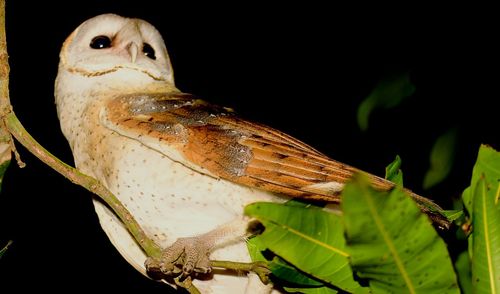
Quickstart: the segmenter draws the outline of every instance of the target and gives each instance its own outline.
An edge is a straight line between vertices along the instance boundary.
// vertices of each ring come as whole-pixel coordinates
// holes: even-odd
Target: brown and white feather
[[[191,95],[178,92],[150,95],[140,93],[113,98],[106,106],[105,119],[114,131],[141,141],[152,149],[156,146],[150,142],[163,142],[175,147],[188,162],[213,176],[222,178],[240,184],[294,197],[331,202],[339,202],[339,194],[343,184],[359,170],[333,160],[299,140],[265,125],[242,119],[229,109],[210,104]],[[376,187],[386,190],[393,187],[392,182],[370,175],[373,183]]]

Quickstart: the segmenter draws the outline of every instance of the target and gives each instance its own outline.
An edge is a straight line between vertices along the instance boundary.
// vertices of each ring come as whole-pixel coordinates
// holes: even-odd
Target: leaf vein
[[[401,260],[397,251],[394,245],[391,241],[386,231],[386,229],[378,213],[372,198],[367,193],[363,193],[365,199],[367,200],[368,206],[373,216],[374,221],[386,243],[389,249],[402,276],[407,286],[410,293],[416,293],[413,284],[406,271]]]
[[[319,240],[315,239],[310,236],[303,233],[295,229],[276,222],[272,220],[266,220],[298,236],[318,245],[322,247],[332,251],[345,257],[348,257],[349,255],[348,253],[323,242]],[[259,218],[263,219],[263,218],[259,216]]]
[[[488,228],[488,211],[486,206],[487,196],[486,189],[486,184],[483,180],[481,187],[482,193],[483,224],[486,251],[488,267],[489,275],[490,289],[491,293],[496,293],[494,278],[494,272],[491,249],[490,246],[490,238]]]

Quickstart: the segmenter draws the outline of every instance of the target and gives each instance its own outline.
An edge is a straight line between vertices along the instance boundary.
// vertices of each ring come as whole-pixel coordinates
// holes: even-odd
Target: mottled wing
[[[209,104],[190,95],[181,93],[146,95],[139,94],[119,97],[109,101],[102,113],[101,119],[106,126],[123,135],[139,140],[144,144],[195,170],[241,184],[295,197],[334,202],[338,202],[338,196],[345,182],[358,170],[333,160],[300,141],[267,126],[241,119],[229,109]],[[374,176],[370,176],[375,186],[385,190],[391,188],[394,184]]]

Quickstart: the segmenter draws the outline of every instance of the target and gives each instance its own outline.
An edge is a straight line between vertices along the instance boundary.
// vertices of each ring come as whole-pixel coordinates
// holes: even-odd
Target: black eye
[[[94,49],[102,49],[111,47],[111,40],[109,37],[102,35],[94,37],[90,43],[90,47]]]
[[[151,59],[156,60],[155,51],[148,43],[144,43],[143,45],[143,49],[142,50],[145,56],[149,57]]]

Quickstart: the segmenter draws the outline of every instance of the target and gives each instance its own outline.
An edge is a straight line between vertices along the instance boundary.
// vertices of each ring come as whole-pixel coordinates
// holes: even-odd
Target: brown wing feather
[[[196,170],[240,184],[294,197],[332,202],[339,202],[339,193],[342,186],[354,173],[361,171],[331,159],[304,143],[290,136],[264,125],[244,120],[238,117],[229,109],[209,104],[188,94],[177,92],[165,94],[137,94],[114,98],[105,105],[103,123],[114,131],[135,139],[150,147],[166,154],[173,148],[181,154],[180,162]],[[419,204],[422,210],[441,226],[448,227],[450,222],[441,214],[441,208],[429,200],[406,190]],[[383,190],[391,189],[395,184],[379,177],[367,174],[376,188]]]
[[[339,200],[338,195],[340,191],[316,186],[317,184],[334,183],[344,184],[358,170],[329,158],[306,144],[288,135],[267,126],[241,119],[230,110],[209,104],[190,95],[181,93],[171,93],[169,94],[145,95],[139,94],[116,98],[108,103],[106,108],[107,118],[114,126],[115,130],[134,134],[137,139],[146,142],[145,138],[158,140],[177,148],[189,162],[214,175],[237,183],[295,197],[335,202]],[[377,187],[387,189],[394,187],[392,183],[374,176],[370,176]]]

